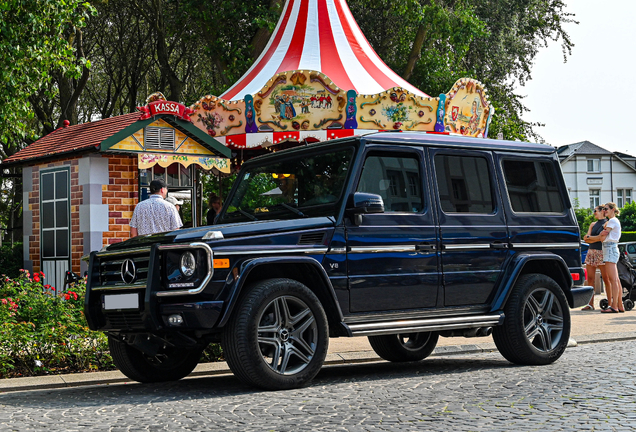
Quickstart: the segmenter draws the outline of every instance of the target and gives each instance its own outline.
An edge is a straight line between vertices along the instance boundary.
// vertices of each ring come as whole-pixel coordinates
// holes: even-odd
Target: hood
[[[127,249],[133,247],[151,246],[152,244],[183,243],[200,241],[205,234],[210,231],[220,231],[226,240],[236,238],[254,236],[261,236],[269,234],[277,234],[291,231],[302,230],[309,230],[319,228],[329,228],[335,226],[335,219],[331,217],[318,217],[302,219],[259,221],[205,226],[193,228],[182,229],[170,232],[135,237],[124,242],[114,244],[109,246],[108,250]]]

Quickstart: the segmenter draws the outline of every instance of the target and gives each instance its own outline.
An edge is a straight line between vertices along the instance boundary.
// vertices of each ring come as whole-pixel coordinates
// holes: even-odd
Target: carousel
[[[458,80],[448,93],[432,97],[411,85],[395,73],[380,59],[360,30],[344,0],[288,0],[270,41],[260,56],[244,76],[220,96],[206,95],[190,107],[192,123],[236,153],[235,167],[245,158],[243,150],[266,149],[272,151],[297,145],[387,130],[412,131],[486,137],[494,109],[489,102],[484,86],[478,81],[468,78]]]

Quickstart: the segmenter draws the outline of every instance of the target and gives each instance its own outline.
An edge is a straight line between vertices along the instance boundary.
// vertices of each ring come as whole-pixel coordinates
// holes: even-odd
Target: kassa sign
[[[159,100],[159,101],[152,102],[143,107],[136,107],[142,114],[139,120],[145,120],[157,115],[173,115],[181,120],[190,122],[190,116],[194,111],[182,104],[175,102]]]

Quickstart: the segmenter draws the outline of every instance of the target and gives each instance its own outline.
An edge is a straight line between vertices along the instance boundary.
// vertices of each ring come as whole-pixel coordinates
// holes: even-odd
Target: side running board
[[[436,331],[488,327],[494,326],[502,324],[505,317],[503,311],[495,314],[485,315],[467,316],[448,318],[439,318],[408,320],[387,321],[346,325],[352,336],[367,336],[416,332]]]

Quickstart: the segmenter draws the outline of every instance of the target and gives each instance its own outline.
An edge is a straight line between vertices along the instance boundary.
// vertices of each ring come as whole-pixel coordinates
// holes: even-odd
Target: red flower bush
[[[107,345],[107,337],[102,333],[89,331],[83,312],[83,304],[86,284],[84,279],[73,285],[71,290],[56,295],[56,289],[49,284],[42,285],[41,281],[45,278],[44,272],[36,272],[31,279],[29,272],[24,269],[18,278],[13,279],[3,276],[0,280],[0,348],[0,378],[16,376],[24,376],[56,373],[114,369]]]

